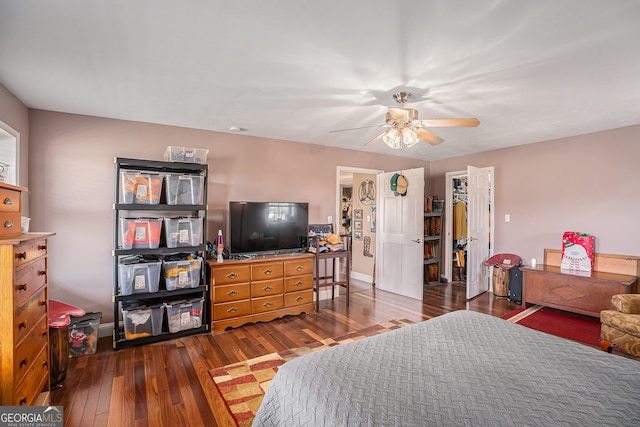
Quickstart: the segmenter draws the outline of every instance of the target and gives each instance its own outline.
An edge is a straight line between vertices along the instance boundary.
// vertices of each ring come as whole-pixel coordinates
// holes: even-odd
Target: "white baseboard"
[[[373,276],[360,273],[351,271],[351,278],[357,280],[365,282],[369,284],[373,284]]]
[[[110,322],[108,323],[101,323],[99,326],[98,333],[98,337],[100,338],[108,336],[112,337],[113,335],[114,322]]]

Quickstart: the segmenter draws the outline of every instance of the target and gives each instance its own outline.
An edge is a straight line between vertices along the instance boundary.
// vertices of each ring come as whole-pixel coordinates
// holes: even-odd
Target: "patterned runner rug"
[[[280,365],[299,356],[334,346],[351,342],[397,329],[415,323],[405,319],[396,319],[375,325],[334,338],[329,338],[300,347],[266,355],[245,361],[210,370],[209,373],[237,424],[241,427],[250,426],[261,403],[264,395]]]

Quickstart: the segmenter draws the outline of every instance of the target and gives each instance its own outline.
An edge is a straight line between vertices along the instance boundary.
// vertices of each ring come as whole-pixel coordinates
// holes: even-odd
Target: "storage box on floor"
[[[69,333],[69,353],[70,357],[78,357],[80,356],[93,354],[97,351],[99,325],[101,320],[102,312],[90,312],[85,315],[78,317],[70,315],[70,323],[68,327]]]

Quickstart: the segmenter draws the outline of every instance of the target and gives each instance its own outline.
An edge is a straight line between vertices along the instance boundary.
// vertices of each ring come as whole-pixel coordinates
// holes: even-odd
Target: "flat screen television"
[[[229,201],[229,251],[231,256],[258,254],[281,254],[303,252],[307,250],[307,242],[309,219],[309,208],[308,203],[291,202],[263,202]]]

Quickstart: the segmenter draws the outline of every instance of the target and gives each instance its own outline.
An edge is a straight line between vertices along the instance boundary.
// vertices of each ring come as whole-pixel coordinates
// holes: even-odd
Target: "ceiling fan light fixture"
[[[409,128],[405,128],[402,132],[402,142],[407,148],[411,147],[416,144],[419,140],[417,135],[416,132]]]
[[[386,132],[383,136],[383,140],[388,147],[395,149],[400,149],[402,145],[402,135],[398,129],[393,128]]]

